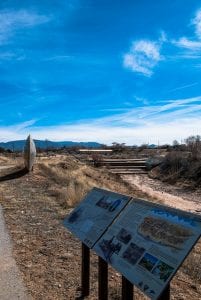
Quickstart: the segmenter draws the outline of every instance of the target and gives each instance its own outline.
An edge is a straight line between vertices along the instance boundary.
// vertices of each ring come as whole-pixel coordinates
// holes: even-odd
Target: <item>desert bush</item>
[[[94,166],[97,167],[101,166],[101,164],[102,158],[100,154],[92,154],[92,158]]]
[[[198,160],[192,160],[190,166],[188,170],[188,173],[186,177],[191,181],[194,182],[195,186],[196,188],[196,186],[200,186],[201,184],[201,160],[197,161]]]
[[[39,166],[39,168],[43,173],[44,174],[50,178],[53,181],[58,184],[68,184],[69,178],[68,173],[64,171],[65,170],[57,166],[50,165],[47,163],[41,163],[37,165]]]
[[[120,143],[114,142],[113,141],[112,145],[111,149],[112,148],[114,153],[123,152],[126,150],[126,144],[124,143]]]
[[[173,152],[168,153],[164,159],[164,160],[160,166],[161,173],[165,176],[167,177],[168,176],[177,179],[177,178],[182,176],[186,171],[188,169],[189,163],[188,159],[185,157],[184,157],[182,152],[175,151],[171,151]]]
[[[94,179],[87,179],[85,172],[87,167],[78,163],[76,168],[66,169],[66,165],[60,162],[57,165],[53,165],[46,163],[40,163],[39,168],[42,172],[43,175],[47,176],[52,182],[50,190],[50,194],[56,198],[60,206],[64,208],[67,207],[71,207],[75,205],[79,202],[88,191],[94,184]]]
[[[157,169],[156,171],[157,177],[158,178],[164,181],[166,181],[174,185],[177,181],[184,182],[190,187],[195,188],[201,185],[201,159],[196,158],[192,156],[190,152],[174,151],[170,151],[166,156],[163,161]]]
[[[80,183],[75,181],[71,181],[69,185],[66,187],[54,187],[54,188],[49,190],[49,194],[54,197],[55,197],[58,204],[64,209],[71,207],[74,207],[84,196],[86,192],[86,189]]]
[[[49,179],[49,185],[48,187],[50,195],[54,196],[59,205],[63,208],[68,207],[72,207],[76,205],[86,194],[90,189],[94,187],[98,187],[116,191],[120,193],[128,193],[128,183],[125,183],[118,175],[109,173],[107,170],[97,169],[90,166],[84,164],[78,161],[73,159],[73,157],[68,157],[64,161],[58,160],[54,163],[46,161],[38,163],[40,175]],[[130,188],[130,193],[133,193],[135,189]]]
[[[201,156],[201,136],[199,135],[195,135],[197,136],[189,136],[185,141],[187,148],[191,153],[192,154],[192,158],[195,159],[199,159]]]
[[[149,170],[149,171],[157,166],[159,166],[162,162],[163,161],[162,157],[158,156],[159,157],[155,156],[154,156],[150,157],[150,158],[146,160],[146,169]]]

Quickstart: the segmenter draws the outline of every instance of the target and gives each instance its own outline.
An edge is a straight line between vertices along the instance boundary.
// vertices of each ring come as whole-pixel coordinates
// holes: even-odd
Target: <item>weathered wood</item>
[[[24,148],[24,162],[25,166],[29,172],[33,169],[34,162],[36,157],[36,149],[35,144],[33,140],[30,135],[29,135],[26,141]]]

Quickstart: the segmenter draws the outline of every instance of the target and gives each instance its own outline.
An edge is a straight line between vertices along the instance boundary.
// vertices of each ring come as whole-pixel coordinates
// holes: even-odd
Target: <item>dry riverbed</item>
[[[123,179],[133,185],[148,196],[154,198],[158,201],[167,205],[180,209],[201,214],[201,190],[192,191],[187,189],[183,189],[182,187],[178,187],[170,185],[171,184],[164,183],[158,180],[149,178],[148,176],[143,174],[144,175],[123,175]]]

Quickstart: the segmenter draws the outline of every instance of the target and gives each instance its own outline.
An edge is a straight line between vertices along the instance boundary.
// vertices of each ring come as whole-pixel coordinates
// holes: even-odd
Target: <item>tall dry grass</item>
[[[52,196],[56,197],[58,203],[64,208],[69,207],[74,207],[86,194],[90,189],[94,187],[98,187],[107,189],[122,193],[128,193],[128,185],[120,179],[118,175],[108,173],[106,170],[95,169],[95,168],[88,166],[71,157],[66,157],[62,162],[55,159],[51,159],[51,161],[45,161],[37,164],[40,171],[41,175],[47,177],[51,183],[49,190]],[[133,196],[135,193],[134,188],[130,188],[130,192]]]

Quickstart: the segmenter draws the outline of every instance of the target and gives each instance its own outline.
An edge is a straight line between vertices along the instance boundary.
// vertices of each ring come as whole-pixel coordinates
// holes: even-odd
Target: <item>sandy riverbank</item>
[[[146,175],[123,175],[123,179],[136,187],[141,191],[151,197],[152,197],[165,204],[180,209],[201,214],[201,191],[195,191],[185,190],[180,187],[176,187],[162,182],[158,180],[154,180],[150,178]]]

